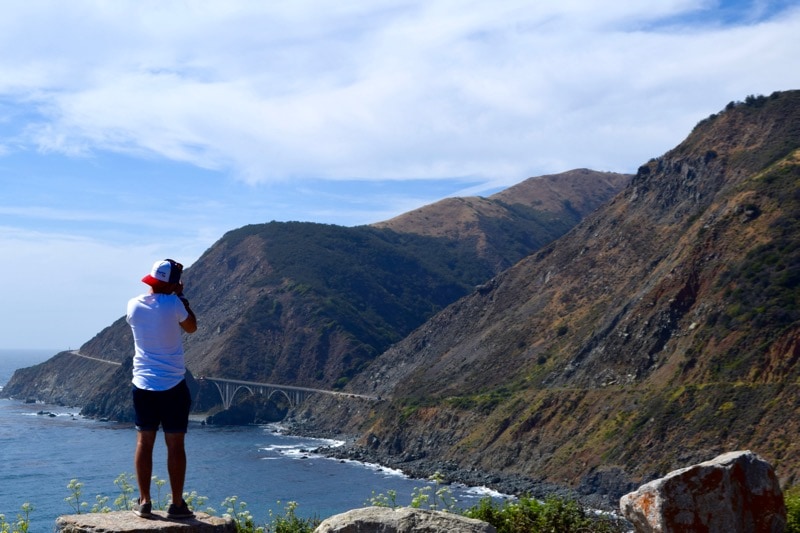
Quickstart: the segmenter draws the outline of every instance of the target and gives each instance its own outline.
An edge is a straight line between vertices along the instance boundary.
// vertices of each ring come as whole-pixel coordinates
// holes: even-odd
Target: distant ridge
[[[299,222],[252,224],[228,232],[185,271],[186,290],[200,321],[198,332],[186,338],[187,364],[193,375],[334,389],[342,388],[376,357],[443,308],[569,229],[586,214],[619,192],[632,176],[579,170],[560,175],[529,179],[513,187],[513,196],[494,195],[491,199],[468,198],[442,216],[436,204],[418,211],[436,220],[451,219],[451,236],[434,234],[425,220],[397,219],[381,224],[353,227]],[[3,394],[83,406],[83,414],[119,420],[131,420],[129,389],[132,339],[127,325],[122,317],[79,348],[82,355],[123,363],[116,369],[64,351],[44,364],[16,372]],[[214,390],[206,397],[200,394],[197,404],[202,410],[218,396]],[[474,210],[470,205],[479,205],[487,210]]]
[[[631,179],[630,175],[581,169],[531,178],[488,197],[464,197],[448,198],[373,225],[401,233],[410,233],[439,238],[445,238],[464,246],[471,246],[479,257],[490,260],[497,272],[506,269],[522,257],[557,238],[619,191]],[[519,253],[509,253],[509,248],[520,244],[524,246]]]

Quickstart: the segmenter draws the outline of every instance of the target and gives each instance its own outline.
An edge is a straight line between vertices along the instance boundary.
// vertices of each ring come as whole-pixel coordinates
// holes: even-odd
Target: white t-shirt
[[[181,335],[182,329],[179,323],[187,319],[189,314],[181,300],[175,294],[143,294],[128,301],[126,319],[131,327],[135,345],[135,353],[133,363],[133,384],[140,389],[160,391],[171,389],[184,379],[185,370],[184,355]]]

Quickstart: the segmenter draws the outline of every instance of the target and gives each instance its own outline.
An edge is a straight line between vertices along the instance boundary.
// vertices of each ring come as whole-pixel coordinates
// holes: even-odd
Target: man
[[[137,432],[137,444],[135,454],[135,467],[140,496],[133,510],[140,517],[151,517],[152,511],[150,488],[153,466],[153,450],[159,425],[163,428],[167,450],[167,465],[172,497],[167,516],[171,518],[190,518],[194,516],[183,498],[183,491],[186,469],[184,438],[187,430],[191,398],[185,379],[185,367],[181,331],[192,333],[197,329],[196,317],[183,294],[182,265],[170,259],[154,263],[152,271],[141,280],[151,287],[149,293],[133,298],[128,302],[126,318],[132,330],[135,347],[133,363],[133,399]]]

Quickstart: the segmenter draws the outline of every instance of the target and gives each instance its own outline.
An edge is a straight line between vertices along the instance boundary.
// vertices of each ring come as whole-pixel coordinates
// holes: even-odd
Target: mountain
[[[228,232],[186,272],[187,286],[204,328],[186,341],[190,366],[195,373],[338,389],[380,397],[380,402],[313,396],[290,415],[295,430],[358,438],[344,453],[426,475],[437,469],[450,479],[471,480],[520,492],[540,484],[568,486],[582,494],[600,495],[610,507],[631,487],[669,471],[735,449],[751,449],[772,463],[784,483],[796,483],[800,467],[797,386],[800,374],[800,90],[737,101],[698,123],[682,143],[615,182],[587,171],[530,180],[487,199],[450,199],[375,225],[350,228],[302,223],[263,223]],[[80,354],[121,364],[113,365],[66,352],[39,366],[18,371],[2,393],[83,404],[87,413],[125,419],[131,343],[129,330],[121,318],[80,348]],[[543,199],[547,183],[565,185],[567,176],[586,184],[557,187],[553,201]],[[551,238],[528,235],[543,224],[550,230],[563,224]]]
[[[787,91],[731,103],[723,111],[700,122],[681,145],[644,164],[623,191],[560,238],[527,257],[440,312],[382,354],[347,386],[351,391],[378,395],[385,400],[368,408],[355,408],[348,402],[321,398],[293,416],[298,428],[360,435],[350,454],[417,472],[437,470],[462,480],[479,471],[502,477],[567,485],[580,493],[604,495],[613,507],[621,494],[639,483],[725,451],[749,448],[771,461],[784,483],[796,483],[800,468],[798,448],[800,361],[800,91]]]
[[[488,198],[451,199],[377,225],[352,227],[296,222],[254,224],[228,232],[185,271],[186,291],[199,318],[199,332],[186,338],[187,365],[194,375],[325,388],[341,388],[380,354],[442,309],[541,246],[571,229],[578,221],[622,189],[632,176],[583,170],[558,175],[532,178]],[[132,337],[123,317],[84,344],[77,353],[65,352],[40,365],[18,371],[1,392],[7,396],[31,398],[82,406],[84,415],[131,420],[129,390]],[[426,220],[437,220],[437,231],[431,232]]]

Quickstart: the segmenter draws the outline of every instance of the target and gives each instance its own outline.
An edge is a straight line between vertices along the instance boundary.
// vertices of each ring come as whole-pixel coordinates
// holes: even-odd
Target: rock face
[[[229,518],[212,517],[204,513],[197,513],[193,519],[176,520],[167,518],[164,511],[154,511],[152,518],[141,518],[135,515],[130,511],[119,511],[108,513],[95,513],[68,515],[61,516],[56,521],[55,532],[60,533],[141,533],[149,532],[168,533],[236,533],[236,524]]]
[[[596,494],[617,509],[620,497],[646,482],[733,449],[759,449],[787,481],[800,474],[800,456],[794,437],[800,430],[800,412],[793,383],[800,379],[800,310],[796,304],[800,276],[800,90],[731,107],[699,124],[681,145],[642,166],[628,187],[558,240],[512,266],[439,313],[383,353],[348,383],[346,390],[386,398],[372,409],[356,409],[332,397],[306,403],[295,418],[309,431],[321,428],[360,436],[354,444],[403,471],[408,463],[424,461],[454,465],[443,473],[469,471],[523,476]]]
[[[634,526],[638,533],[656,532],[663,533],[718,532],[735,533],[782,532],[786,523],[786,509],[778,480],[770,464],[749,450],[725,453],[710,461],[675,471],[664,477],[643,485],[636,491],[622,497],[620,501],[621,512]]]
[[[466,533],[496,533],[494,526],[481,521],[445,512],[410,508],[406,507],[395,509],[380,507],[369,507],[352,510],[326,519],[315,529],[315,533],[348,533],[352,532],[365,533],[451,533],[455,532]]]

